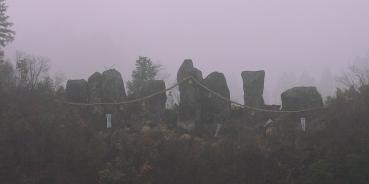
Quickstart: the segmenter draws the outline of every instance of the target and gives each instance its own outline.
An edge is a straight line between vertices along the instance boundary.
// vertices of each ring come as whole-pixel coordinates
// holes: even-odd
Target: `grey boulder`
[[[183,80],[188,79],[191,75],[195,80],[199,81],[203,81],[202,72],[193,66],[192,60],[186,59],[182,64],[177,74],[177,80],[179,84],[180,98],[179,108],[178,121],[178,127],[188,131],[195,130],[196,124],[200,123],[201,119],[201,90],[199,86],[192,80],[187,80],[183,82]]]
[[[245,105],[246,105],[254,107],[262,107],[264,104],[263,94],[264,88],[265,71],[261,70],[262,71],[245,71],[241,74],[243,81],[244,97],[244,101]]]
[[[92,103],[97,103],[102,102],[102,95],[103,91],[102,86],[103,77],[101,73],[97,72],[96,72],[88,78],[89,97],[89,102]]]
[[[321,96],[316,87],[295,87],[286,91],[281,94],[282,104],[282,110],[300,110],[312,108],[316,108],[323,107],[323,101]]]
[[[68,80],[67,83],[66,88],[66,92],[67,100],[71,102],[82,103],[87,103],[88,101],[88,94],[89,96],[88,88],[88,84],[85,80],[81,79],[82,80]]]
[[[214,72],[210,74],[203,80],[203,84],[208,88],[221,96],[226,98],[227,99],[223,99],[212,93],[207,90],[203,90],[203,112],[204,118],[202,119],[208,122],[219,123],[223,123],[225,120],[229,118],[231,105],[229,99],[230,101],[230,92],[227,84],[226,79],[223,73],[215,72]]]
[[[102,96],[102,100],[105,102],[118,102],[125,98],[126,98],[126,94],[123,79],[121,75],[121,73],[114,69],[111,69],[104,72],[103,71],[102,78]]]
[[[147,97],[147,96],[161,92],[163,92],[143,101],[143,109],[147,112],[149,116],[155,120],[159,120],[162,116],[165,110],[165,106],[167,98],[165,91],[166,88],[165,83],[163,80],[149,80],[147,81],[143,81],[141,86],[139,87],[138,92],[138,97],[140,98]]]

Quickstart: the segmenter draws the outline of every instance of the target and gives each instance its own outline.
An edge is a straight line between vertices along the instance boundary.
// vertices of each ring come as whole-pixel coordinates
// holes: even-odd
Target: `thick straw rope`
[[[270,110],[259,108],[254,107],[246,105],[241,104],[237,102],[231,100],[212,90],[197,80],[193,78],[193,79],[198,85],[206,90],[211,93],[215,95],[219,98],[232,104],[234,104],[241,107],[254,111],[264,112],[275,113],[299,113],[304,112],[313,111],[321,109],[323,109],[323,107],[314,108],[310,108],[301,110],[291,111],[286,111]]]
[[[115,102],[110,102],[92,103],[82,103],[66,102],[62,102],[69,105],[82,106],[88,106],[105,105],[123,105],[128,104],[135,103],[147,100],[151,98],[161,94],[166,93],[166,92],[171,90],[178,86],[182,83],[192,78],[192,76],[191,76],[184,79],[170,87],[164,90],[159,91],[147,96],[131,100],[127,101]]]
[[[165,93],[173,89],[188,80],[192,80],[198,85],[207,91],[221,99],[232,104],[248,109],[254,111],[262,112],[275,113],[298,113],[314,111],[322,109],[324,109],[324,107],[313,108],[303,109],[304,110],[286,111],[270,110],[259,108],[253,107],[246,105],[241,104],[237,102],[231,100],[212,90],[203,84],[195,78],[193,76],[189,76],[180,81],[172,86],[164,90],[156,92],[150,95],[143,97],[127,101],[118,102],[104,103],[82,103],[66,102],[62,102],[69,105],[80,106],[86,106],[107,105],[123,105],[128,104],[135,103],[147,100],[158,95]]]

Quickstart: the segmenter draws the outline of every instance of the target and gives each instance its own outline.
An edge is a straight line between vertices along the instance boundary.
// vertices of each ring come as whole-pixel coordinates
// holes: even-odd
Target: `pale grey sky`
[[[95,71],[103,71],[105,67],[115,66],[123,75],[126,82],[128,80],[135,61],[140,55],[150,57],[153,61],[164,65],[173,78],[175,78],[177,70],[184,59],[189,58],[193,59],[195,64],[205,75],[216,70],[225,73],[234,98],[239,98],[242,93],[242,81],[240,75],[242,70],[267,70],[266,83],[267,93],[272,93],[275,84],[283,73],[294,72],[298,76],[306,72],[319,79],[321,72],[329,69],[334,73],[341,71],[357,56],[365,55],[369,50],[369,0],[17,0],[16,0],[8,0],[8,11],[17,33],[15,42],[8,47],[7,55],[14,55],[15,49],[49,58],[54,72],[63,72],[70,78],[86,78]]]

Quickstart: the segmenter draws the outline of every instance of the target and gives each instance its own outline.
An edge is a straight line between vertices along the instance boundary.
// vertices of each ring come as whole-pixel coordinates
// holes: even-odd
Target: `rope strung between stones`
[[[194,78],[192,78],[199,86],[221,99],[230,103],[253,111],[265,112],[272,113],[299,113],[313,111],[317,110],[324,109],[324,107],[312,108],[305,109],[301,110],[289,111],[271,110],[263,109],[241,104],[237,102],[231,100],[214,91],[203,84],[199,81]]]
[[[122,105],[135,103],[147,100],[151,98],[161,94],[166,93],[166,92],[171,90],[178,86],[184,82],[192,78],[192,76],[185,78],[179,82],[168,88],[164,90],[159,91],[147,96],[131,100],[118,102],[108,102],[102,103],[104,102],[98,103],[84,103],[66,102],[62,102],[69,105],[82,106],[88,106],[105,105]]]
[[[220,94],[209,88],[205,85],[192,76],[189,76],[180,81],[172,86],[164,90],[156,92],[150,95],[143,97],[127,101],[116,102],[106,103],[82,103],[66,102],[62,102],[69,105],[80,106],[86,106],[107,105],[123,105],[128,104],[135,103],[147,100],[158,95],[165,93],[173,89],[188,80],[192,80],[198,85],[207,91],[221,99],[232,104],[254,111],[262,112],[275,113],[297,113],[308,112],[323,109],[325,107],[311,108],[301,110],[289,111],[270,110],[259,108],[258,108],[242,104],[231,100],[225,97]]]

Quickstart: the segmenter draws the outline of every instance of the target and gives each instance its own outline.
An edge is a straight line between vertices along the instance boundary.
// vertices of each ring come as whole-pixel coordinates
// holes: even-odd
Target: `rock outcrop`
[[[205,90],[202,90],[202,97],[203,95],[202,104],[202,120],[201,125],[205,130],[207,132],[211,133],[215,133],[217,124],[222,124],[230,118],[231,106],[230,102],[228,102],[213,94]],[[203,81],[203,84],[210,89],[215,92],[230,100],[230,92],[227,84],[226,79],[223,73],[213,72],[206,77]]]
[[[68,80],[67,83],[66,88],[66,92],[67,100],[71,102],[82,103],[87,103],[88,101],[89,92],[88,91],[88,84],[85,80],[81,79],[82,80]]]
[[[72,80],[68,81],[67,85],[66,96],[69,102],[91,103],[105,103],[120,102],[126,99],[126,94],[123,79],[121,73],[114,69],[106,71],[102,73],[96,72],[88,78],[88,82],[84,80]],[[94,115],[93,118],[99,121],[105,121],[106,119],[105,114],[111,114],[113,127],[122,126],[122,122],[125,121],[126,111],[126,106],[122,105],[96,105],[89,106],[88,111]]]
[[[89,102],[92,103],[97,103],[102,102],[102,95],[103,91],[102,86],[103,77],[101,73],[97,72],[96,72],[88,78],[88,82],[89,98]]]
[[[97,72],[96,72],[88,78],[89,99],[89,103],[99,103],[103,102],[102,100],[102,96],[103,92],[102,85],[103,77],[101,73]],[[97,114],[101,114],[104,112],[104,108],[101,106],[95,106],[91,107],[92,112]]]
[[[265,71],[261,70],[263,71],[243,71],[241,75],[243,79],[244,98],[244,102],[246,106],[247,105],[254,107],[262,107],[264,104],[263,94],[264,88]]]
[[[161,119],[162,116],[165,111],[165,106],[167,98],[165,91],[164,93],[154,96],[151,98],[144,101],[143,102],[143,107],[144,111],[148,113],[149,118],[154,119],[152,120],[157,120]],[[162,80],[150,80],[148,81],[143,81],[142,84],[138,90],[139,94],[138,93],[138,98],[145,97],[152,94],[162,91],[166,90],[165,82]]]
[[[121,73],[114,69],[111,69],[104,72],[103,71],[102,78],[102,96],[102,100],[105,102],[116,102],[120,101],[125,98],[126,98],[126,94],[123,79],[121,75]]]
[[[178,127],[188,131],[192,131],[201,120],[201,90],[199,86],[195,82],[191,80],[186,80],[188,81],[183,82],[179,85],[180,97],[178,124]],[[185,60],[182,64],[177,74],[177,80],[179,83],[190,76],[194,77],[197,81],[203,81],[202,72],[193,66],[192,60]]]
[[[323,100],[316,87],[295,87],[293,88],[288,90],[282,93],[281,97],[282,101],[282,110],[301,110],[310,108],[314,108],[323,107]]]

